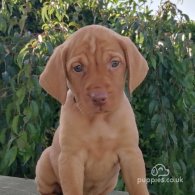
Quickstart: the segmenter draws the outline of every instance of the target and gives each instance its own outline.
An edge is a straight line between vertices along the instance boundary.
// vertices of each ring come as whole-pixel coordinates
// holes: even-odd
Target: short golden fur
[[[119,170],[122,170],[123,177],[128,191],[131,195],[148,195],[147,185],[143,182],[138,184],[137,179],[146,177],[143,157],[138,145],[139,137],[134,115],[132,108],[124,92],[125,76],[127,71],[130,94],[142,82],[146,75],[148,70],[147,63],[136,47],[129,38],[122,36],[107,28],[97,25],[91,25],[80,29],[71,36],[61,45],[57,47],[48,62],[45,69],[40,77],[40,84],[45,90],[62,104],[61,108],[60,121],[59,126],[54,136],[52,145],[43,152],[37,164],[36,171],[36,179],[38,191],[43,195],[50,195],[59,193],[61,190],[64,195],[105,195],[114,190],[117,181]]]

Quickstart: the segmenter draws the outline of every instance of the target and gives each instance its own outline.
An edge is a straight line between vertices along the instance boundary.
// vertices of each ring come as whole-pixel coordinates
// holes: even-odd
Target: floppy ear
[[[66,99],[67,88],[65,71],[64,66],[64,48],[63,44],[62,44],[55,49],[46,66],[44,70],[40,76],[39,82],[43,89],[52,96],[56,99],[62,104],[64,104]]]
[[[131,93],[139,86],[146,76],[147,73],[149,68],[145,59],[138,50],[134,43],[127,37],[122,37],[122,46],[124,50],[125,54],[126,61],[128,70],[128,76],[129,92]]]

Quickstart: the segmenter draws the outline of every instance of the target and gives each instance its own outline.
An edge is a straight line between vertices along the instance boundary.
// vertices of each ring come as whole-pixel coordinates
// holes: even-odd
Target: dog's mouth
[[[95,114],[108,114],[112,112],[116,109],[116,103],[117,101],[115,97],[117,96],[113,94],[114,93],[110,91],[94,93],[88,94],[90,93],[86,93],[84,97],[82,94],[82,96],[78,94],[73,96],[73,101],[74,103],[81,113],[86,114],[91,116]]]
[[[80,111],[81,112],[84,114],[90,115],[108,113],[112,111],[112,107],[111,109],[110,106],[108,102],[103,104],[94,103],[92,100],[91,102],[88,98],[88,101],[82,101],[76,100],[74,97],[74,102],[77,106],[77,107]]]
[[[86,110],[86,112],[90,112],[92,114],[96,114],[107,113],[111,112],[112,109],[108,107],[110,106],[107,104],[100,105],[96,104],[95,104],[92,102],[90,106],[89,104],[84,107],[83,106],[83,110]]]
[[[107,106],[102,105],[100,106],[95,106],[95,113],[106,113],[111,112],[105,107]]]

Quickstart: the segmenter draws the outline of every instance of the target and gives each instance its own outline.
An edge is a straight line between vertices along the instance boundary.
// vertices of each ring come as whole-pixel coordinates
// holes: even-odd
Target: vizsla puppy
[[[104,27],[96,25],[92,25],[80,29],[71,36],[61,45],[57,47],[48,62],[45,69],[40,77],[40,84],[48,93],[59,101],[62,105],[59,126],[54,136],[52,145],[43,152],[38,162],[36,169],[36,180],[39,192],[43,195],[49,195],[61,193],[64,195],[105,195],[114,190],[117,181],[120,168],[128,191],[131,195],[145,195],[149,194],[147,188],[146,183],[137,183],[137,178],[146,178],[145,167],[143,157],[138,145],[139,139],[138,132],[133,111],[131,106],[124,92],[125,76],[127,71],[129,88],[130,93],[142,82],[146,75],[148,70],[147,63],[130,39],[122,36]]]

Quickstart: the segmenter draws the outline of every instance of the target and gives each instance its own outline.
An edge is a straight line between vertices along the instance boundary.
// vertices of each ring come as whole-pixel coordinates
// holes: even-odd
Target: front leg
[[[62,151],[59,158],[59,170],[60,182],[62,190],[64,195],[83,195],[83,191],[84,175],[84,162],[82,158],[78,155],[72,155],[64,154]]]
[[[144,162],[142,153],[138,146],[131,148],[124,150],[123,150],[119,153],[120,165],[122,170],[123,178],[125,182],[128,192],[132,195],[149,195],[149,193],[147,187],[147,183],[145,182],[140,182],[139,184],[139,178],[145,181],[146,175],[145,168],[145,164]]]

